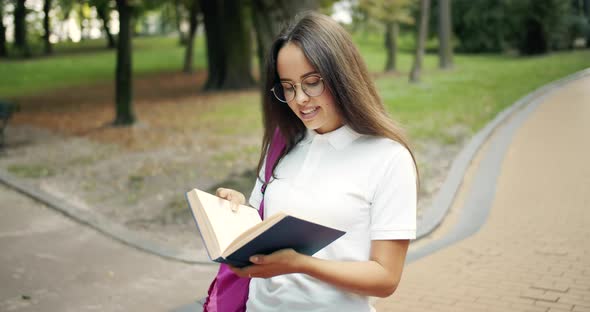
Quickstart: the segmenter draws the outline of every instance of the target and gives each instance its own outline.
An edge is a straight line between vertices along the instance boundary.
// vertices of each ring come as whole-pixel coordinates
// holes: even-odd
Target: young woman
[[[272,46],[267,67],[266,85],[268,92],[263,101],[264,128],[263,147],[258,168],[260,174],[249,201],[253,207],[258,207],[264,195],[266,217],[283,210],[346,231],[345,235],[312,256],[299,254],[290,248],[267,255],[258,255],[250,258],[254,264],[245,268],[232,270],[241,277],[252,277],[246,311],[372,311],[368,296],[385,297],[391,295],[399,284],[410,239],[416,238],[416,192],[417,178],[415,162],[401,131],[388,116],[363,61],[347,32],[337,23],[328,17],[315,13],[308,13],[287,28]],[[261,190],[265,156],[274,131],[278,128],[287,141],[287,148],[274,167],[272,180],[262,195]],[[217,192],[218,196],[243,204],[245,196],[234,190],[221,188]]]

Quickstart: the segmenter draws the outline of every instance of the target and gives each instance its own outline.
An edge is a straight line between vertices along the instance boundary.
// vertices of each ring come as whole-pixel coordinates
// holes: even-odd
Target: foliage
[[[518,28],[523,30],[515,32],[517,42],[517,46],[520,52],[524,54],[535,54],[544,53],[553,49],[562,49],[568,46],[567,42],[569,38],[567,23],[567,18],[571,9],[571,2],[560,0],[547,0],[541,1],[531,0],[523,1],[512,2],[512,6]]]
[[[402,24],[414,24],[414,18],[411,13],[411,7],[415,0],[359,0],[357,9],[364,13],[368,17],[383,23],[396,22]]]
[[[466,0],[453,0],[453,29],[460,41],[459,50],[465,52],[503,52],[516,49],[523,54],[533,54],[562,49],[571,47],[572,41],[587,29],[588,21],[577,15],[571,1],[555,0],[546,0],[542,1],[532,0],[480,0],[476,1]]]
[[[510,16],[509,6],[510,0],[481,0],[477,1],[465,0],[455,0],[453,3],[452,16],[453,26],[454,32],[460,40],[459,51],[468,52],[501,52],[509,48],[509,42],[513,40],[510,36],[515,28],[514,21]]]

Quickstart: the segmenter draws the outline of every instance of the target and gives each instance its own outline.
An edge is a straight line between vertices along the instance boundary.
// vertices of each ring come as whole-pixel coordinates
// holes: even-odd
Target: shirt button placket
[[[315,135],[311,143],[300,172],[297,178],[297,184],[301,185],[305,185],[309,183],[312,178],[317,172],[319,165],[321,157],[323,153],[325,142],[325,138],[319,135]]]

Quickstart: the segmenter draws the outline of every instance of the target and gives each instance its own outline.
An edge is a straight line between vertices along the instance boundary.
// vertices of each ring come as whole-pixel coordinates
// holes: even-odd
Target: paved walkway
[[[105,311],[170,311],[181,305],[189,303],[204,295],[216,269],[213,265],[190,265],[164,259],[132,248],[79,224],[48,208],[0,185],[0,311],[58,311],[62,312]]]
[[[582,79],[571,82],[546,96],[515,132],[497,172],[494,197],[485,224],[473,235],[407,265],[401,285],[393,296],[377,302],[378,312],[398,311],[590,311],[590,75]],[[443,231],[434,235],[440,238],[452,233],[452,225],[445,224]],[[472,165],[471,171],[477,171],[484,157],[479,154]],[[473,179],[462,187],[463,194],[472,192]],[[494,145],[483,147],[483,155],[490,153]]]

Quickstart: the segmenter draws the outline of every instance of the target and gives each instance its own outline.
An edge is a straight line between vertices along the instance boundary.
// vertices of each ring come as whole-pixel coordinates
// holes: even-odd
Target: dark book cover
[[[220,258],[213,260],[217,262],[229,264],[236,267],[244,267],[252,264],[249,260],[250,257],[257,254],[269,254],[282,249],[291,248],[300,253],[311,256],[340,237],[345,234],[345,232],[290,216],[286,217],[261,234],[250,241],[230,255],[226,259]]]

